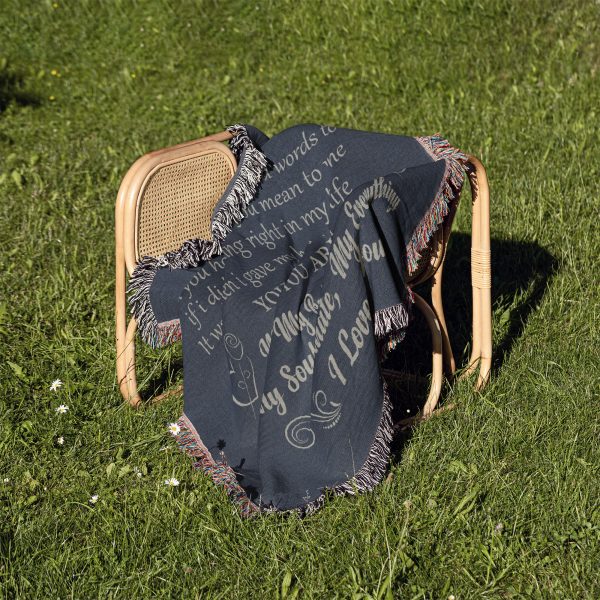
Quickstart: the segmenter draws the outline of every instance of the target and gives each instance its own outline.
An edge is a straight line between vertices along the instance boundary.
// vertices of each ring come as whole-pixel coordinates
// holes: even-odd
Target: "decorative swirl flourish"
[[[311,419],[310,415],[302,415],[291,420],[286,427],[285,432],[285,437],[289,444],[299,449],[307,449],[313,446],[315,442],[315,434],[313,430],[310,426]]]
[[[315,442],[315,433],[313,428],[315,423],[320,423],[323,429],[330,429],[336,426],[341,416],[341,403],[332,401],[328,402],[324,390],[317,390],[313,395],[313,403],[316,409],[308,415],[301,415],[291,420],[286,427],[285,432],[285,437],[289,444],[299,449],[307,449],[313,446]]]

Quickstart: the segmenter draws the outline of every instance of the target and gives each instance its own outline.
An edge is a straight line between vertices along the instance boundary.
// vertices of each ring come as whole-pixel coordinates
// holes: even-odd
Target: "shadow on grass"
[[[7,69],[0,69],[0,114],[13,102],[21,106],[39,106],[41,102],[39,98],[34,94],[25,90],[24,80],[23,76]]]
[[[171,398],[177,396],[183,397],[182,383],[180,375],[183,371],[183,360],[180,355],[169,360],[169,369],[162,369],[157,376],[148,381],[140,393],[144,401],[151,403],[157,401],[162,394],[162,399]]]
[[[556,272],[558,262],[553,255],[536,243],[507,240],[491,239],[492,272],[492,308],[495,315],[502,311],[499,317],[495,317],[493,347],[493,366],[492,377],[499,370],[516,342],[523,334],[529,317],[539,306],[549,282]],[[456,232],[451,239],[444,270],[444,303],[451,342],[458,364],[465,365],[470,348],[471,326],[470,236]]]
[[[529,317],[539,306],[547,286],[557,269],[557,260],[546,250],[536,243],[491,239],[492,270],[492,305],[494,313],[493,365],[492,377],[498,372],[509,355],[515,343],[523,334]],[[423,406],[429,390],[429,377],[431,370],[431,337],[424,319],[417,309],[413,311],[414,319],[405,339],[392,353],[383,366],[403,373],[403,378],[389,391],[394,408],[394,420],[404,419],[413,415]],[[444,309],[453,351],[458,369],[467,365],[471,345],[471,322],[472,308],[470,266],[470,236],[462,233],[453,233],[448,247],[443,276],[443,291]],[[409,437],[410,432],[404,432],[399,437],[395,450],[399,452]],[[416,290],[426,299],[430,298],[428,284]],[[442,390],[441,403],[445,398]]]

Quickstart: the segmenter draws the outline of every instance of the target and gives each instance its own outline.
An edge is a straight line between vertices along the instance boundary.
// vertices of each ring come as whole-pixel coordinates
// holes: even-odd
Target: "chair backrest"
[[[123,244],[127,268],[130,273],[142,256],[157,256],[178,248],[187,240],[194,238],[211,239],[210,223],[214,207],[224,192],[236,169],[236,160],[227,146],[216,141],[196,141],[164,149],[143,156],[132,166],[122,182],[117,203],[121,207]]]
[[[224,140],[231,136],[225,132],[211,137],[155,151],[140,158],[129,170],[122,182],[117,203],[117,212],[122,209],[124,255],[129,274],[142,256],[157,256],[180,247],[186,240],[196,238],[211,239],[210,223],[214,207],[224,192],[236,169],[236,160],[229,148],[215,139]],[[410,285],[417,285],[431,278],[439,268],[444,256],[456,207],[456,200],[445,220],[444,225],[436,231],[423,255],[418,268],[407,280]]]

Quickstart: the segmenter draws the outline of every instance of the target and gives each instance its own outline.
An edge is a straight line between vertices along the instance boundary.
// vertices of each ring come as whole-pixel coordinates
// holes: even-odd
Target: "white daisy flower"
[[[67,405],[61,404],[55,409],[57,413],[62,414],[64,414],[68,412],[69,408]]]
[[[89,502],[91,504],[96,504],[99,498],[99,495],[97,494],[95,494],[90,497]]]
[[[175,435],[179,434],[181,430],[180,426],[176,423],[170,423],[167,428],[169,432],[173,435]]]
[[[64,443],[64,438],[65,437],[61,436],[56,439],[58,440],[56,440],[59,445],[63,445]]]
[[[62,387],[63,383],[60,379],[57,379],[53,381],[50,387],[50,391],[55,392],[61,387]]]
[[[164,481],[165,485],[169,486],[170,487],[174,487],[179,486],[180,482],[176,478],[172,477]]]

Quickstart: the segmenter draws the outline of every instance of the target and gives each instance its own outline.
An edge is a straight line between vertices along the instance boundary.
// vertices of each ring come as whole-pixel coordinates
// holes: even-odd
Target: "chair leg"
[[[455,361],[450,342],[443,309],[442,294],[442,274],[444,262],[443,260],[432,279],[432,286],[431,291],[432,305],[438,320],[442,337],[442,345],[443,351],[442,353],[444,370],[448,378],[452,377],[456,371]]]
[[[471,261],[472,299],[472,343],[471,354],[466,368],[460,378],[468,377],[478,368],[481,354],[481,338],[480,323],[481,319],[480,312],[481,305],[480,298],[480,289],[475,284],[475,273],[473,263]],[[474,171],[469,171],[469,179],[471,187],[472,199],[472,221],[471,248],[479,247],[480,223],[480,204],[478,198],[478,187],[476,175]]]
[[[472,230],[471,271],[473,302],[473,345],[468,367],[464,372],[462,376],[468,376],[479,366],[479,372],[475,389],[482,389],[488,381],[491,368],[492,340],[491,319],[491,264],[490,241],[489,188],[487,178],[484,167],[476,157],[468,157],[472,168],[469,173],[473,198],[472,207]]]
[[[121,394],[126,401],[129,401],[129,388],[127,378],[127,370],[125,349],[126,345],[126,330],[125,323],[119,323],[119,319],[117,316],[116,333],[116,361],[117,381]]]
[[[137,390],[137,385],[135,361],[135,337],[137,326],[136,320],[132,318],[125,330],[124,323],[119,327],[120,323],[117,323],[117,340],[116,344],[117,356],[117,378],[120,390],[124,400],[134,407],[135,407],[141,402],[141,398]]]
[[[142,401],[137,391],[135,368],[135,335],[137,324],[133,318],[127,326],[126,293],[126,268],[123,250],[121,223],[117,216],[116,233],[116,271],[115,292],[116,344],[116,360],[117,380],[122,397],[133,406],[137,406]]]
[[[137,328],[137,321],[132,317],[127,328],[125,352],[126,373],[129,397],[128,400],[130,404],[134,407],[138,406],[142,399],[137,390],[137,383],[135,359],[135,340]]]
[[[480,300],[480,320],[479,324],[480,338],[480,365],[479,374],[476,386],[478,390],[483,388],[489,379],[492,360],[492,316],[491,293],[491,259],[489,187],[486,173],[481,161],[471,156],[470,161],[474,168],[474,175],[477,180],[476,200],[479,205],[479,245],[473,249],[472,263],[475,265],[474,284],[479,287]]]
[[[416,305],[426,318],[432,337],[432,378],[430,392],[420,417],[425,418],[431,415],[437,404],[441,393],[443,379],[442,336],[440,325],[435,313],[421,296],[413,292]]]

